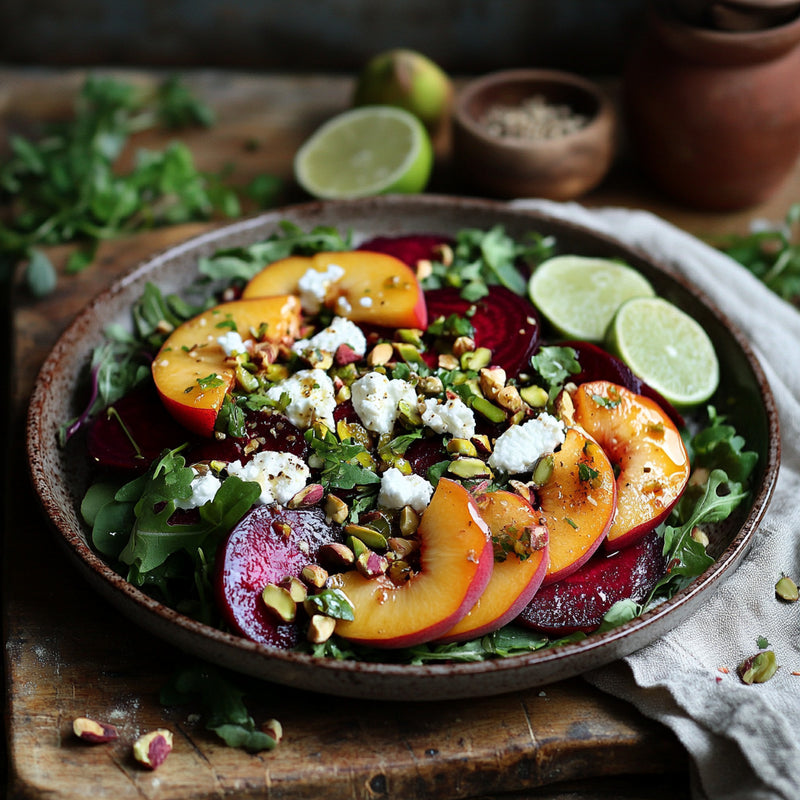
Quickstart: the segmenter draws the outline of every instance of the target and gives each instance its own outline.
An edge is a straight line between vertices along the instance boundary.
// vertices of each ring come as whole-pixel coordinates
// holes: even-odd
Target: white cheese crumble
[[[471,439],[475,432],[475,421],[473,411],[459,398],[449,398],[442,404],[435,398],[429,398],[424,401],[425,408],[421,415],[423,423],[439,434],[449,434],[454,437]]]
[[[367,346],[366,338],[358,325],[345,318],[337,316],[332,321],[329,326],[323,329],[309,339],[302,339],[295,342],[292,346],[292,350],[301,356],[308,351],[320,351],[334,354],[340,345],[347,345],[356,353],[361,356],[365,354]]]
[[[237,331],[230,330],[223,335],[217,338],[217,343],[221,346],[227,357],[231,357],[237,353],[245,354],[249,350],[248,345],[252,344],[252,339],[245,342]]]
[[[385,374],[371,371],[351,385],[351,399],[355,410],[362,423],[368,430],[381,434],[391,433],[398,414],[398,405],[402,400],[412,406],[416,406],[417,396],[414,387],[405,381],[397,379],[389,380]]]
[[[209,472],[200,475],[195,469],[195,476],[191,482],[192,493],[190,497],[184,500],[176,500],[175,503],[176,508],[185,510],[197,508],[214,499],[217,491],[221,485],[221,481],[213,473]]]
[[[523,424],[512,426],[499,437],[495,443],[493,451],[489,459],[489,466],[508,474],[515,474],[530,471],[541,456],[554,451],[565,439],[565,427],[562,421],[544,412],[538,417]]]
[[[336,406],[335,393],[332,381],[326,372],[320,369],[302,370],[270,387],[267,391],[267,395],[278,402],[284,393],[288,394],[290,401],[285,413],[292,423],[302,429],[308,428],[317,420],[323,422],[330,430],[334,429],[333,412]]]
[[[345,274],[344,269],[337,264],[330,264],[325,271],[321,271],[311,268],[299,279],[298,284],[302,309],[309,314],[314,314],[318,313],[327,295],[329,288]]]
[[[434,488],[428,480],[416,474],[406,475],[394,466],[383,472],[377,503],[381,506],[391,509],[398,509],[408,505],[422,513],[429,505]]]
[[[304,488],[310,475],[310,470],[302,459],[290,453],[271,451],[261,451],[253,456],[251,460],[244,465],[238,460],[227,465],[228,475],[234,475],[245,481],[256,481],[261,487],[261,493],[257,501],[262,504],[279,503],[284,505],[302,489]]]

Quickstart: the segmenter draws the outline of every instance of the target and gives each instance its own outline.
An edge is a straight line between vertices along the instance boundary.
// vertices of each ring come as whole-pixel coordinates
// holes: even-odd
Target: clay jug
[[[800,155],[800,14],[786,23],[756,31],[726,31],[696,26],[680,20],[668,6],[652,6],[644,35],[628,61],[624,75],[622,101],[630,147],[643,169],[659,187],[675,199],[699,209],[724,211],[746,208],[763,202],[780,187]]]

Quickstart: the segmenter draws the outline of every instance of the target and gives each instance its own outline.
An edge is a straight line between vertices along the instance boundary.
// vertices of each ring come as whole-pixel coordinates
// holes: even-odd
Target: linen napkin
[[[782,457],[776,491],[748,556],[698,612],[655,643],[611,665],[584,675],[585,679],[602,690],[631,702],[645,715],[672,728],[691,758],[693,798],[713,800],[797,800],[800,796],[800,674],[800,631],[800,603],[787,604],[775,598],[774,585],[784,572],[800,582],[800,314],[729,257],[648,212],[618,208],[590,210],[574,203],[522,200],[511,205],[539,210],[605,233],[656,256],[698,286],[749,339],[763,367],[777,403],[781,428]],[[736,675],[736,665],[758,651],[757,637],[766,637],[781,667],[773,678],[764,684],[744,685]]]

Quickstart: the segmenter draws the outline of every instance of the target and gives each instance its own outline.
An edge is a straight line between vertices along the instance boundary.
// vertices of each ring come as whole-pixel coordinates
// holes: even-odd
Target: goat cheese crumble
[[[271,451],[262,451],[255,454],[251,460],[244,465],[239,461],[231,462],[227,467],[228,474],[237,476],[244,481],[256,481],[261,487],[261,493],[257,501],[262,504],[279,503],[285,505],[305,486],[310,476],[309,467],[302,459],[290,453]]]
[[[377,503],[381,506],[390,509],[398,509],[408,505],[418,512],[423,512],[429,504],[433,493],[433,486],[428,480],[416,474],[406,475],[394,466],[383,472]]]
[[[382,373],[370,372],[353,383],[351,387],[351,399],[356,413],[365,427],[369,430],[381,434],[386,434],[391,432],[398,415],[398,404],[403,401],[412,406],[416,406],[417,396],[414,387],[408,382],[398,379],[390,379]]]
[[[310,338],[298,340],[292,346],[292,350],[300,356],[309,351],[323,351],[331,354],[335,353],[340,345],[348,345],[357,355],[364,356],[367,346],[366,339],[360,327],[347,318],[336,316],[329,325]]]
[[[488,463],[491,467],[507,474],[516,474],[530,471],[542,455],[553,452],[565,439],[565,427],[562,421],[547,413],[543,414],[521,425],[511,426],[497,439]]]
[[[308,428],[316,421],[322,422],[332,431],[335,427],[333,412],[336,406],[335,392],[332,380],[324,370],[318,369],[302,370],[270,387],[267,391],[268,397],[279,402],[284,393],[289,396],[290,401],[284,413],[294,425],[302,429]]]
[[[186,510],[198,508],[213,500],[217,492],[221,485],[219,478],[211,472],[200,473],[193,468],[195,475],[191,482],[192,495],[185,500],[175,499],[175,508]]]
[[[459,398],[449,398],[442,404],[435,398],[429,398],[424,401],[424,409],[421,416],[424,423],[437,433],[450,435],[457,438],[471,438],[475,432],[475,421],[473,411]]]
[[[330,287],[340,279],[346,272],[343,268],[335,264],[331,264],[323,271],[319,271],[311,267],[299,280],[298,285],[302,309],[309,314],[317,314],[325,300]]]
[[[244,353],[249,352],[248,345],[252,345],[253,341],[249,339],[246,343],[237,331],[232,330],[217,338],[217,343],[221,346],[227,357],[230,357],[238,353]]]

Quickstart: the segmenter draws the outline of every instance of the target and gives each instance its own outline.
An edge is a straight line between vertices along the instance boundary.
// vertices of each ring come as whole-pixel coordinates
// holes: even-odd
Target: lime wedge
[[[641,274],[630,267],[612,260],[571,255],[560,255],[545,261],[536,268],[530,279],[528,289],[531,301],[559,333],[567,337],[601,343],[618,307],[629,298],[655,295],[652,286]]]
[[[719,366],[714,347],[708,335],[698,322],[671,303],[661,298],[636,298],[628,301],[620,307],[609,329],[607,344],[637,375],[676,407],[685,407],[695,405],[708,400],[717,388],[719,381]]]
[[[327,121],[304,143],[295,156],[294,169],[296,180],[309,194],[322,199],[355,198],[387,193],[414,193],[423,191],[430,177],[433,161],[433,151],[429,137],[421,121],[411,113],[399,108],[387,106],[363,106],[342,113]]]

